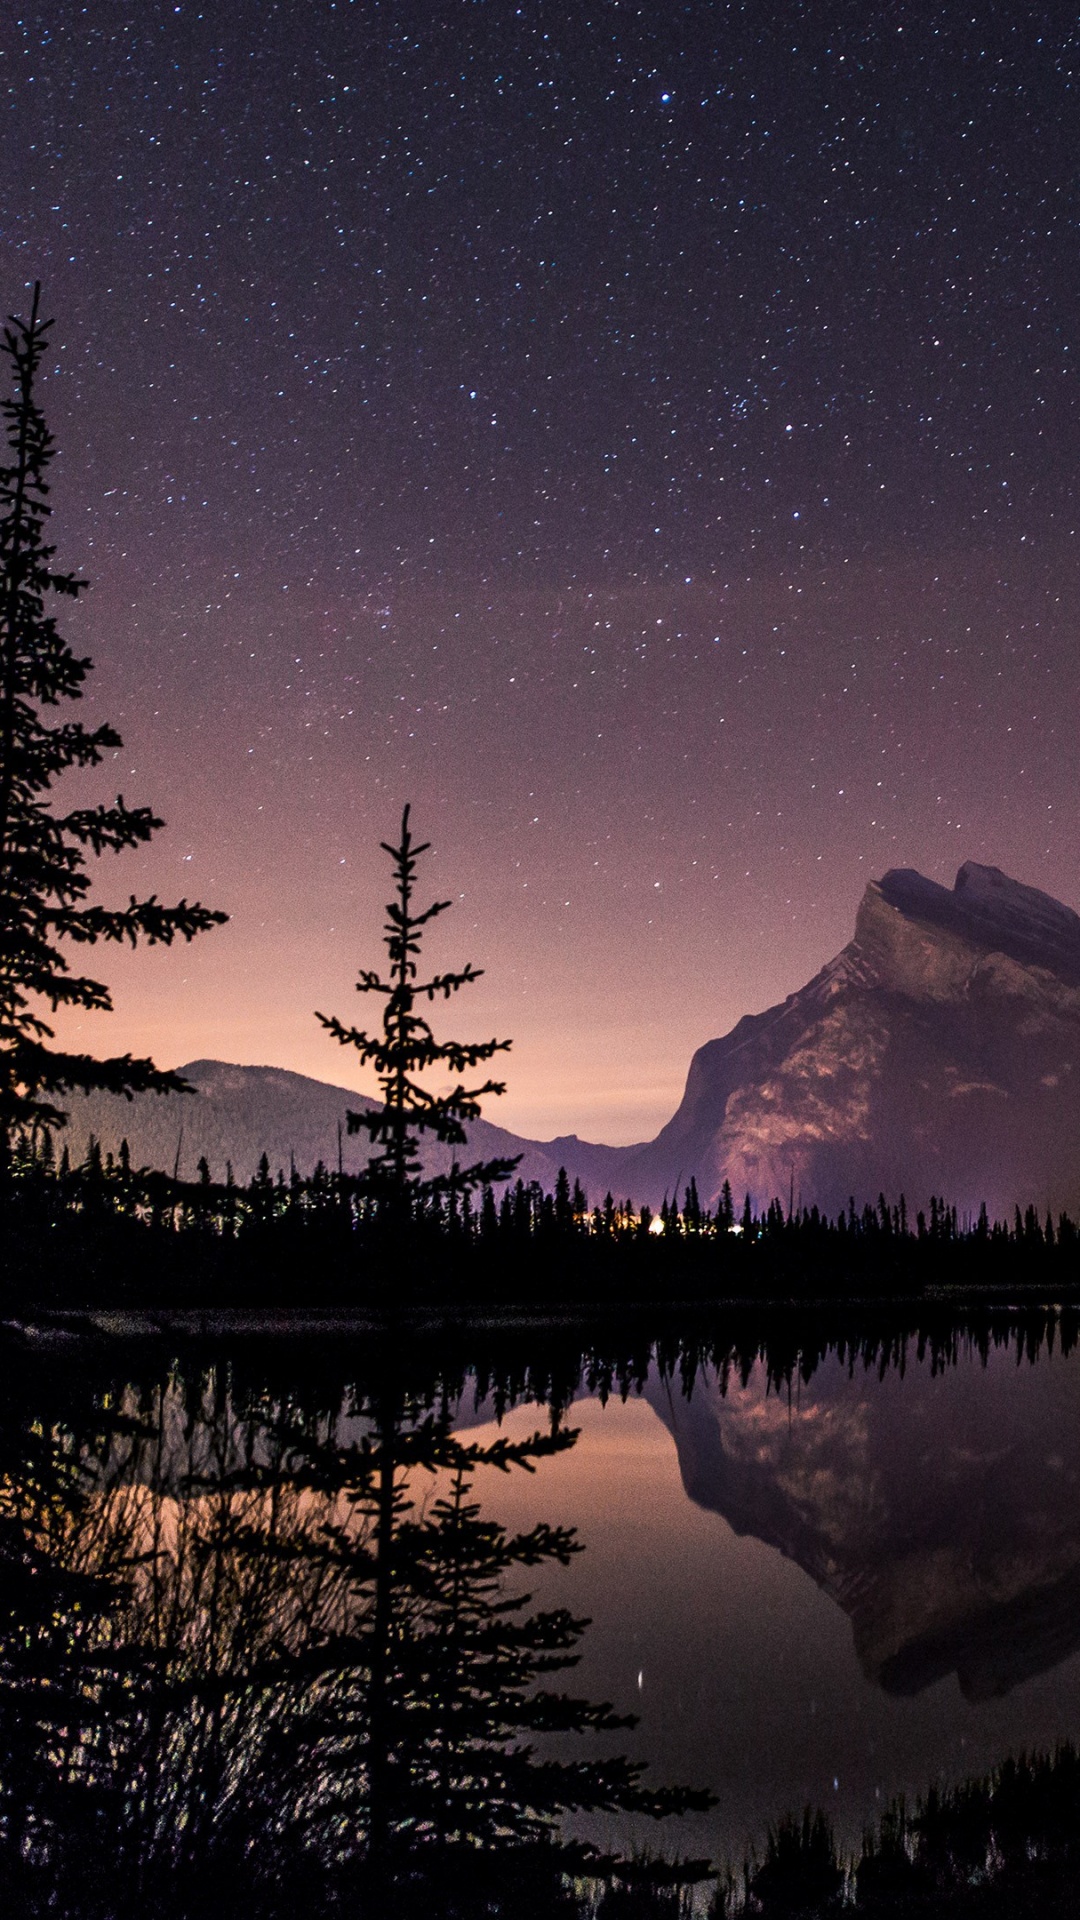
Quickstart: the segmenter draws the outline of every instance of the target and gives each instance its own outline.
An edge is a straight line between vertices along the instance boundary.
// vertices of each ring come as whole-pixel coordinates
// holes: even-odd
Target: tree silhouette
[[[486,1886],[494,1912],[521,1911],[520,1888],[532,1877],[608,1873],[618,1864],[589,1845],[560,1835],[559,1817],[567,1811],[633,1811],[659,1820],[714,1805],[712,1794],[681,1786],[650,1788],[641,1783],[644,1764],[621,1755],[566,1758],[544,1738],[632,1729],[636,1719],[549,1685],[551,1677],[577,1664],[579,1640],[589,1623],[561,1607],[529,1613],[530,1595],[507,1586],[522,1571],[567,1564],[583,1548],[573,1529],[541,1523],[513,1536],[485,1513],[472,1491],[478,1471],[533,1471],[540,1460],[573,1447],[578,1431],[558,1426],[519,1440],[465,1441],[452,1431],[448,1409],[427,1410],[387,1377],[366,1402],[372,1424],[361,1446],[337,1458],[324,1452],[317,1485],[341,1484],[344,1518],[324,1528],[333,1559],[352,1593],[355,1625],[330,1651],[345,1683],[328,1691],[308,1756],[318,1776],[337,1783],[327,1811],[359,1840],[354,1883],[364,1912],[427,1915],[455,1888],[454,1913],[472,1912],[464,1892]],[[439,1476],[433,1498],[424,1499],[417,1484],[427,1473]],[[687,1881],[701,1876],[701,1862],[684,1862],[676,1869]],[[496,1903],[511,1886],[520,1890],[508,1909]]]
[[[380,1363],[367,1385],[288,1366],[283,1379],[200,1361],[134,1381],[110,1368],[20,1366],[0,1404],[0,1866],[12,1913],[89,1920],[184,1920],[219,1911],[277,1920],[302,1912],[387,1920],[584,1920],[568,1878],[622,1876],[632,1866],[560,1831],[569,1810],[622,1810],[662,1818],[711,1804],[711,1795],[643,1785],[641,1762],[588,1753],[592,1737],[634,1722],[558,1688],[587,1624],[561,1608],[535,1612],[517,1577],[567,1561],[582,1548],[571,1529],[539,1523],[511,1535],[471,1495],[476,1478],[525,1471],[576,1443],[564,1426],[523,1439],[458,1437],[447,1382]],[[583,1754],[567,1755],[566,1737],[582,1736]],[[693,1880],[700,1869],[685,1862],[670,1873]]]
[[[389,979],[363,968],[357,982],[357,992],[379,994],[385,998],[381,1032],[375,1036],[318,1012],[315,1016],[340,1044],[356,1048],[363,1063],[375,1066],[383,1097],[382,1108],[370,1113],[348,1112],[349,1133],[367,1132],[374,1150],[367,1166],[371,1186],[398,1218],[410,1215],[414,1197],[448,1192],[459,1195],[483,1184],[507,1178],[517,1164],[517,1157],[477,1163],[427,1181],[422,1179],[421,1149],[425,1134],[454,1147],[467,1144],[465,1122],[479,1118],[481,1097],[505,1092],[505,1082],[490,1080],[469,1089],[458,1083],[448,1094],[434,1095],[415,1076],[440,1063],[458,1075],[510,1048],[510,1040],[469,1043],[436,1040],[429,1023],[417,1009],[417,1002],[450,996],[481,977],[482,971],[468,964],[457,972],[442,972],[420,981],[417,960],[424,928],[452,904],[441,900],[416,913],[412,908],[417,862],[431,843],[415,844],[409,826],[410,806],[404,806],[398,844],[379,843],[392,859],[397,894],[387,905],[384,938],[390,961]]]
[[[186,900],[167,908],[153,896],[118,909],[85,904],[92,880],[85,870],[89,857],[146,843],[163,823],[147,807],[130,808],[120,795],[112,806],[82,807],[61,816],[50,811],[48,797],[57,778],[68,769],[93,767],[123,743],[109,724],[90,729],[75,721],[46,726],[40,710],[79,698],[92,662],[74,656],[45,607],[50,594],[75,599],[87,583],[54,569],[45,531],[51,509],[46,475],[56,447],[33,393],[51,323],[39,318],[40,290],[36,285],[29,320],[12,319],[0,343],[15,389],[0,405],[10,454],[0,469],[0,1183],[8,1173],[14,1137],[20,1129],[59,1127],[67,1118],[52,1096],[69,1088],[121,1092],[186,1090],[179,1077],[129,1055],[103,1060],[48,1047],[54,1031],[36,1009],[42,1005],[108,1010],[112,1002],[104,984],[71,973],[59,943],[92,944],[100,941],[170,943],[179,935],[187,939],[228,917]]]

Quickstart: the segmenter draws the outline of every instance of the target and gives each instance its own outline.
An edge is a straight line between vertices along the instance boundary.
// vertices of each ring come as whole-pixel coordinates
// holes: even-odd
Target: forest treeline
[[[574,1304],[674,1298],[686,1300],[892,1297],[945,1289],[1034,1287],[1065,1295],[1080,1286],[1080,1226],[1068,1215],[1015,1210],[1012,1221],[964,1218],[943,1198],[911,1216],[904,1200],[848,1208],[834,1215],[774,1199],[759,1211],[747,1195],[737,1210],[727,1182],[714,1208],[702,1204],[694,1181],[655,1212],[609,1193],[596,1205],[561,1169],[553,1191],[523,1180],[458,1187],[451,1176],[390,1190],[371,1178],[318,1166],[310,1177],[271,1167],[265,1154],[250,1183],[213,1179],[204,1158],[193,1182],[133,1164],[125,1141],[115,1156],[92,1139],[81,1163],[55,1152],[50,1132],[17,1139],[0,1205],[8,1254],[7,1296],[101,1300],[101,1287],[118,1299],[200,1301],[259,1298],[269,1305],[293,1301],[300,1270],[305,1302],[370,1304],[393,1300]],[[77,1245],[78,1268],[64,1274]]]

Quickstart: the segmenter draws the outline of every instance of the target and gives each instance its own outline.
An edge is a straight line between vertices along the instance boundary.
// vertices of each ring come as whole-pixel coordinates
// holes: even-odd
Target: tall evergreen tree
[[[417,961],[424,928],[452,904],[441,900],[416,913],[413,908],[417,862],[431,843],[416,844],[409,827],[410,806],[404,806],[398,844],[379,843],[392,860],[397,897],[387,904],[384,937],[390,964],[388,979],[369,969],[360,970],[356,991],[384,997],[382,1031],[374,1036],[319,1012],[315,1016],[340,1044],[356,1048],[363,1063],[375,1065],[384,1104],[374,1112],[348,1112],[349,1133],[367,1132],[373,1148],[367,1169],[374,1194],[382,1196],[399,1215],[411,1209],[413,1199],[428,1193],[463,1191],[510,1176],[518,1158],[478,1162],[432,1180],[423,1181],[421,1153],[425,1134],[454,1147],[467,1144],[466,1122],[479,1118],[481,1097],[505,1092],[505,1082],[490,1080],[469,1089],[460,1084],[440,1096],[423,1087],[416,1076],[439,1064],[460,1075],[510,1047],[511,1041],[468,1043],[436,1040],[428,1020],[417,1009],[418,1002],[447,998],[482,976],[472,965],[420,979]]]
[[[489,1869],[527,1861],[572,1873],[612,1865],[587,1845],[559,1836],[559,1816],[566,1811],[629,1811],[660,1819],[714,1805],[712,1794],[682,1787],[651,1789],[640,1783],[644,1765],[620,1755],[560,1757],[533,1744],[538,1735],[604,1733],[634,1727],[635,1718],[551,1687],[549,1678],[577,1664],[577,1644],[588,1622],[560,1608],[529,1614],[530,1594],[506,1590],[509,1576],[569,1560],[582,1548],[572,1529],[539,1524],[515,1536],[485,1515],[472,1490],[477,1468],[526,1469],[573,1446],[577,1431],[560,1428],[516,1441],[464,1442],[450,1431],[448,1411],[424,1413],[387,1383],[370,1402],[375,1421],[360,1453],[337,1455],[337,1470],[347,1472],[341,1520],[324,1527],[325,1537],[355,1595],[353,1626],[332,1649],[344,1683],[326,1690],[324,1726],[310,1746],[318,1776],[333,1781],[338,1827],[362,1835],[363,1887],[375,1913],[439,1913],[438,1894],[480,1879],[485,1856]],[[419,1497],[411,1476],[416,1468],[444,1475],[433,1499]],[[447,1901],[449,1914],[507,1912],[494,1898],[491,1904]],[[336,1469],[333,1457],[321,1468],[328,1482]],[[399,1899],[411,1881],[414,1902]]]
[[[71,768],[95,767],[122,742],[111,725],[89,728],[74,720],[46,726],[41,710],[79,698],[92,662],[71,652],[47,607],[50,594],[75,599],[87,583],[51,567],[55,549],[45,538],[50,506],[46,476],[56,448],[34,393],[51,323],[40,319],[40,288],[35,288],[29,320],[12,319],[0,343],[15,390],[0,402],[9,455],[0,468],[0,1182],[9,1169],[13,1138],[21,1128],[60,1127],[66,1116],[54,1097],[68,1089],[121,1092],[185,1090],[179,1077],[129,1055],[102,1060],[48,1046],[54,1034],[40,1008],[110,1009],[111,999],[104,984],[71,972],[60,943],[93,944],[100,941],[170,943],[178,936],[188,939],[228,917],[186,900],[167,908],[154,896],[114,910],[85,902],[92,883],[88,859],[145,843],[163,823],[146,807],[130,808],[124,802],[53,813],[49,794],[60,775]]]

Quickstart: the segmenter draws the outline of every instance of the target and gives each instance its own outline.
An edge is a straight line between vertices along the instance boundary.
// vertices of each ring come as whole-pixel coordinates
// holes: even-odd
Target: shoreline
[[[979,1312],[1005,1318],[1034,1311],[1055,1315],[1080,1307],[1080,1289],[1009,1288],[1007,1295],[985,1287],[940,1287],[884,1298],[880,1295],[782,1296],[730,1295],[712,1299],[605,1301],[492,1306],[488,1301],[440,1307],[425,1302],[393,1309],[285,1306],[245,1307],[54,1307],[29,1305],[0,1318],[0,1332],[38,1344],[82,1340],[315,1339],[338,1336],[450,1333],[541,1333],[582,1328],[703,1322],[728,1314],[800,1322],[810,1319],[835,1320],[848,1314],[884,1319],[916,1320],[927,1314]]]

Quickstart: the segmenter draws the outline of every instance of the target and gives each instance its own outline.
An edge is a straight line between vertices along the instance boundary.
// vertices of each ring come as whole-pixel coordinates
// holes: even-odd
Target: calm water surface
[[[592,1616],[579,1675],[586,1689],[637,1711],[641,1725],[625,1744],[649,1756],[656,1776],[708,1784],[720,1795],[716,1812],[680,1823],[685,1844],[735,1856],[783,1810],[823,1805],[850,1842],[891,1797],[988,1769],[1010,1752],[1080,1736],[1080,1358],[1042,1350],[1034,1362],[992,1348],[986,1360],[962,1345],[956,1364],[935,1370],[929,1357],[879,1371],[828,1357],[805,1383],[771,1389],[760,1359],[744,1381],[705,1366],[689,1390],[653,1365],[643,1389],[627,1398],[577,1398],[566,1416],[581,1431],[576,1449],[487,1494],[492,1511],[516,1527],[546,1513],[579,1528],[588,1550],[542,1592]],[[515,1408],[502,1425],[519,1433],[535,1423],[535,1409]]]
[[[192,1848],[193,1808],[212,1835],[220,1815],[204,1782],[212,1749],[220,1804],[244,1805],[252,1759],[289,1735],[301,1757],[312,1725],[311,1804],[326,1810],[364,1745],[335,1745],[336,1714],[364,1722],[362,1657],[335,1678],[323,1656],[337,1633],[356,1630],[375,1589],[361,1567],[347,1593],[320,1546],[352,1511],[360,1549],[375,1506],[349,1508],[350,1464],[380,1432],[400,1445],[397,1488],[423,1522],[446,1485],[409,1457],[408,1436],[426,1414],[438,1429],[482,1446],[560,1425],[578,1437],[529,1471],[480,1468],[475,1485],[482,1512],[517,1534],[542,1523],[576,1529],[585,1549],[567,1564],[512,1569],[506,1589],[590,1619],[570,1686],[640,1717],[633,1733],[574,1737],[574,1751],[625,1751],[649,1761],[648,1781],[710,1787],[718,1805],[659,1831],[618,1815],[578,1820],[580,1833],[619,1846],[642,1841],[737,1861],[783,1811],[821,1805],[850,1844],[891,1798],[986,1771],[1009,1754],[1080,1734],[1080,1351],[1053,1319],[1026,1341],[1002,1319],[982,1344],[955,1328],[934,1356],[916,1338],[805,1359],[750,1341],[611,1357],[546,1335],[542,1365],[527,1343],[450,1358],[368,1339],[130,1349],[117,1342],[41,1350],[15,1341],[0,1353],[0,1560],[11,1631],[3,1629],[4,1739],[28,1742],[26,1830],[43,1833],[39,1783],[62,1776],[73,1834],[107,1757],[112,1805],[138,1826],[140,1848]],[[262,1770],[258,1791],[288,1793],[294,1772]],[[55,1600],[22,1577],[33,1558]],[[306,1693],[311,1649],[324,1664]],[[346,1780],[350,1821],[364,1813]],[[424,1624],[414,1596],[401,1617]],[[48,1645],[51,1679],[32,1650]]]

